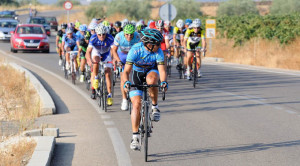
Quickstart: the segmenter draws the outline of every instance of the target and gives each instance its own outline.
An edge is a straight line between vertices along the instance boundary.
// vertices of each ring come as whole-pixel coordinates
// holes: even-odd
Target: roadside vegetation
[[[18,136],[21,132],[25,130],[34,128],[34,119],[39,116],[39,112],[40,104],[39,97],[33,87],[23,73],[16,70],[10,66],[4,63],[2,59],[0,59],[0,126],[1,124],[0,133],[0,165],[26,165],[31,157],[36,145],[35,140],[23,138]],[[6,143],[11,139],[16,140],[11,143]],[[11,125],[2,125],[5,123]],[[11,126],[15,126],[12,129]]]

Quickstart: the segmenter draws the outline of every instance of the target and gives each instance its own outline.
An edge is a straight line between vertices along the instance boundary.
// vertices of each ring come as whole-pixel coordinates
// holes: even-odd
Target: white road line
[[[231,68],[235,68],[239,69],[250,70],[262,72],[266,72],[278,74],[290,75],[291,76],[296,76],[300,77],[300,71],[291,70],[283,69],[271,69],[263,67],[255,66],[248,66],[246,65],[244,66],[240,64],[228,63],[223,63],[217,62],[219,63],[213,62],[209,62],[205,64],[221,66],[223,66]]]
[[[100,109],[97,104],[97,103],[91,100],[89,95],[87,95],[84,91],[79,88],[78,88],[70,82],[56,74],[43,68],[39,66],[24,60],[7,53],[2,50],[0,50],[1,53],[9,57],[17,60],[34,67],[47,73],[58,79],[66,84],[72,88],[89,102],[99,114],[104,114],[105,112],[100,110]],[[131,166],[131,161],[128,153],[123,142],[119,133],[117,129],[113,131],[113,135],[112,137],[109,128],[107,128],[108,131],[111,137],[111,141],[113,142],[114,146],[115,151],[119,165],[119,166],[123,166],[124,164],[122,163],[126,163],[126,166]],[[117,149],[115,146],[116,143],[114,143],[115,140],[121,141],[117,143],[118,145]],[[120,138],[115,138],[115,137],[119,137]],[[125,157],[120,157],[120,156],[124,156]],[[122,161],[119,160],[121,159]]]
[[[286,112],[292,114],[296,114],[296,112],[290,110],[286,110]]]
[[[115,124],[113,121],[104,121],[104,124],[107,126],[111,126]]]
[[[101,115],[101,118],[104,119],[110,119],[112,117],[109,115]]]
[[[121,166],[131,166],[131,163],[129,155],[126,150],[126,149],[119,147],[125,147],[125,146],[121,137],[118,130],[115,128],[107,128],[108,131],[112,141],[115,151],[117,155],[118,165]]]

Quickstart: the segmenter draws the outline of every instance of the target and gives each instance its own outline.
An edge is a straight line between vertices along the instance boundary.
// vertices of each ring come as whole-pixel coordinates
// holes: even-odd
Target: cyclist
[[[88,28],[90,31],[91,35],[92,35],[96,34],[95,29],[97,25],[96,23],[93,23],[89,24]]]
[[[187,30],[184,37],[184,46],[187,51],[187,60],[186,58],[187,64],[187,79],[191,80],[190,76],[191,64],[192,63],[191,61],[193,54],[194,53],[190,50],[197,47],[201,47],[202,45],[202,51],[206,51],[206,44],[205,37],[205,33],[203,29],[201,29],[201,20],[199,19],[195,19],[190,26],[192,28]],[[201,68],[201,59],[200,52],[197,51],[196,53],[197,61],[198,77],[201,77],[202,75],[200,68]]]
[[[112,29],[109,22],[107,21],[103,21],[102,24],[103,25],[107,28],[108,32],[108,34],[111,34],[112,33]]]
[[[178,66],[179,65],[179,61],[178,60],[179,56],[183,56],[185,55],[180,55],[180,51],[179,47],[182,46],[183,46],[184,36],[185,31],[184,27],[184,23],[182,19],[179,19],[176,23],[176,27],[174,28],[173,39],[174,46],[175,52],[174,57],[175,55],[175,59],[174,59],[177,66],[178,67],[177,68],[182,66]]]
[[[59,64],[61,67],[62,63],[62,55],[63,51],[62,42],[62,38],[64,34],[67,27],[67,24],[63,23],[62,23],[60,27],[62,28],[57,32],[56,41],[57,51],[59,55]]]
[[[69,55],[68,51],[77,51],[79,46],[79,41],[77,37],[74,33],[72,28],[67,28],[66,31],[66,36],[67,37],[63,38],[62,42],[62,46],[63,46],[65,51],[67,51],[66,56],[66,66],[65,66],[68,71],[70,67],[70,53]],[[77,66],[77,62],[75,60],[74,63],[75,61],[75,66]]]
[[[159,21],[155,22],[155,26],[157,30],[159,30],[162,35],[163,35],[163,39],[161,43],[161,48],[166,56],[168,53],[168,48],[170,47],[169,42],[169,32],[164,29],[164,21],[162,20],[157,20]]]
[[[136,32],[138,32],[141,37],[141,31],[143,31],[146,27],[142,21],[139,21],[136,25]]]
[[[134,26],[131,24],[127,24],[124,28],[124,30],[116,35],[114,42],[114,46],[113,44],[112,49],[113,56],[119,64],[120,65],[124,66],[126,62],[127,55],[132,46],[140,41],[140,39],[139,35],[135,30]],[[122,94],[123,99],[121,105],[121,110],[128,110],[128,104],[126,94],[123,88],[123,86],[124,82],[122,76],[120,86]]]
[[[81,24],[77,19],[74,26],[74,30],[73,28],[75,34],[76,33],[79,31],[79,28]]]
[[[191,28],[189,27],[192,23],[192,20],[190,19],[186,19],[185,22],[185,28],[186,30],[189,29]]]
[[[88,63],[92,70],[91,78],[92,88],[92,93],[91,98],[94,99],[96,98],[95,89],[98,89],[99,79],[97,75],[98,75],[99,63],[101,61],[105,63],[104,65],[106,81],[107,89],[108,93],[107,100],[107,105],[111,106],[113,103],[112,95],[111,90],[111,81],[110,77],[111,73],[111,68],[113,67],[111,62],[110,49],[114,41],[114,39],[108,32],[107,28],[101,24],[100,24],[95,28],[96,34],[91,37],[89,43],[86,54],[86,58]]]
[[[80,69],[81,73],[80,78],[80,82],[84,82],[85,66],[86,63],[85,56],[89,41],[91,35],[89,31],[87,31],[87,26],[85,25],[80,25],[79,30],[79,34],[77,35],[79,39],[79,46],[78,55],[80,55]]]
[[[167,90],[168,84],[166,81],[166,73],[164,65],[164,56],[163,52],[160,47],[163,37],[159,31],[155,29],[146,29],[142,32],[143,36],[140,42],[134,45],[129,52],[127,58],[123,76],[125,81],[124,88],[128,91],[130,87],[131,83],[141,85],[145,82],[148,84],[157,84],[160,77],[161,82],[161,86]],[[140,88],[132,88],[130,92],[130,96],[132,103],[133,108],[131,114],[132,130],[133,134],[132,139],[130,146],[132,150],[140,150],[139,141],[140,140],[138,131],[140,120],[140,114],[141,104],[142,92]],[[152,119],[156,122],[160,120],[160,113],[157,102],[158,96],[158,88],[149,88],[149,94],[152,100]],[[129,75],[133,69],[131,82],[129,80]]]
[[[113,26],[111,35],[114,37],[120,32],[123,31],[122,26],[121,28],[122,23],[120,21],[116,21],[114,24],[114,28]]]
[[[123,28],[128,24],[130,23],[128,19],[123,19],[121,23],[121,27]]]

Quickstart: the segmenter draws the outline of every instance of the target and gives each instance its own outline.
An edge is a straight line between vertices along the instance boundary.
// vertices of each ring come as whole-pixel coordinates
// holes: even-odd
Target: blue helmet
[[[141,30],[142,36],[142,38],[141,39],[144,44],[149,43],[155,45],[160,44],[162,42],[163,38],[163,36],[159,30],[153,29],[146,29],[142,31]]]
[[[186,25],[188,25],[192,24],[192,20],[190,19],[186,19],[185,22]]]
[[[87,26],[84,24],[79,26],[79,31],[86,31],[87,30]]]

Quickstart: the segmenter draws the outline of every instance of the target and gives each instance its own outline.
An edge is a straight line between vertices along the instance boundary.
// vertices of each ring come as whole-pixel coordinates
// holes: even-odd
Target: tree
[[[297,12],[300,13],[300,1],[298,0],[273,0],[273,2],[270,11],[271,9],[271,14],[286,14],[293,13]]]
[[[176,7],[177,13],[177,15],[175,19],[179,19],[194,18],[200,18],[198,17],[202,16],[202,12],[200,10],[200,3],[195,1],[196,0],[174,0],[170,2]]]
[[[103,8],[103,3],[101,2],[92,2],[89,6],[85,13],[85,14],[90,21],[93,18],[101,18],[105,15],[104,6]]]
[[[17,2],[14,0],[0,0],[0,5],[13,5],[18,6],[18,2]]]
[[[68,0],[72,2],[73,6],[80,5],[80,1],[78,0]],[[58,0],[56,4],[58,6],[63,6],[63,5],[65,2],[65,0]]]
[[[218,16],[226,15],[227,16],[231,16],[236,15],[238,16],[248,14],[259,14],[258,9],[257,9],[254,1],[252,0],[227,0],[229,1],[221,2],[220,4],[217,12]]]

